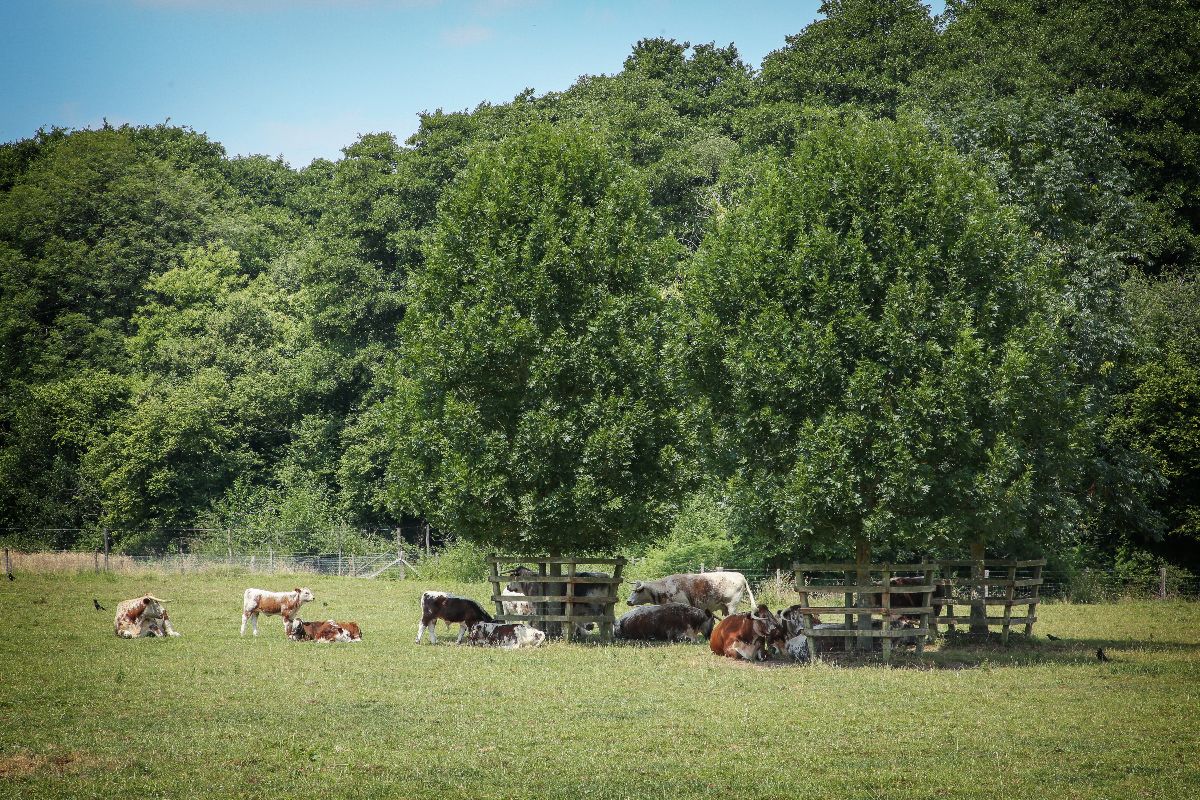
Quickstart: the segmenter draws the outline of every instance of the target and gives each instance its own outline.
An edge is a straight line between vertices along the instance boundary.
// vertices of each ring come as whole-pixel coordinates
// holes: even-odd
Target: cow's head
[[[298,587],[294,589],[298,597],[298,603],[303,603],[313,601],[315,596],[310,588],[304,587]]]
[[[652,588],[641,581],[635,581],[633,585],[633,589],[626,605],[633,606],[648,604],[657,604],[658,600],[657,594]]]
[[[539,646],[544,642],[546,634],[542,631],[525,625],[520,625],[514,630],[518,647],[535,647]]]
[[[506,590],[514,592],[518,592],[522,594],[531,594],[526,591],[526,586],[519,581],[521,579],[536,575],[533,570],[523,566],[519,566],[507,573],[507,577],[514,579],[506,584]]]
[[[144,619],[161,618],[165,616],[165,610],[162,604],[167,601],[155,597],[147,593],[142,599],[142,609],[140,613]]]
[[[715,618],[711,610],[706,609],[704,612],[704,620],[697,629],[706,639],[710,639],[715,623]]]
[[[295,617],[287,621],[286,628],[287,636],[292,639],[297,640],[305,638],[305,631],[303,621],[299,617]]]
[[[754,613],[750,617],[753,627],[753,631],[755,638],[763,642],[764,649],[782,651],[786,647],[787,633],[787,628],[770,610],[767,606],[760,604]]]

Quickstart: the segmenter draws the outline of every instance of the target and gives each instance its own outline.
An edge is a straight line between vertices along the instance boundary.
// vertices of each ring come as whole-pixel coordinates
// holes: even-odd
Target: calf
[[[732,658],[742,658],[753,661],[767,659],[770,647],[783,648],[786,643],[786,632],[778,620],[765,605],[759,605],[756,614],[731,614],[720,621],[713,630],[710,640],[710,649],[716,654]]]
[[[614,623],[614,634],[617,639],[648,641],[683,641],[698,642],[698,635],[711,636],[715,620],[711,612],[682,604],[672,603],[663,605],[641,606],[625,614]]]
[[[661,605],[669,603],[678,603],[714,612],[719,611],[725,616],[733,614],[744,595],[748,595],[752,607],[755,603],[753,595],[745,576],[737,572],[713,572],[694,574],[677,574],[651,581],[636,581],[627,603],[631,606],[647,604]]]
[[[334,642],[354,642],[361,641],[361,633],[357,624],[353,622],[339,622],[332,620],[312,622],[305,622],[296,616],[286,624],[288,638],[294,641],[312,641],[321,643]]]
[[[148,594],[142,597],[123,601],[117,606],[114,624],[114,632],[118,637],[129,638],[179,636],[173,629],[167,612],[163,605],[165,601]]]
[[[502,613],[506,615],[520,615],[526,616],[534,614],[533,604],[526,599],[526,595],[519,592],[513,591],[506,587],[501,593],[503,597],[512,598],[501,601]]]
[[[481,621],[476,623],[471,627],[467,640],[469,644],[479,646],[493,646],[508,649],[517,649],[523,647],[538,647],[545,641],[545,633],[524,624]]]
[[[443,592],[435,591],[427,591],[422,594],[421,601],[422,614],[415,643],[420,644],[426,630],[428,630],[430,642],[436,644],[436,622],[440,619],[449,624],[460,624],[458,643],[461,643],[467,631],[478,622],[495,622],[494,618],[490,615],[475,601]]]
[[[240,635],[244,635],[247,621],[253,620],[253,635],[258,636],[258,617],[260,613],[271,615],[278,614],[282,616],[286,632],[290,620],[296,615],[302,604],[316,599],[310,588],[296,588],[290,592],[275,592],[251,588],[244,591],[242,621]]]

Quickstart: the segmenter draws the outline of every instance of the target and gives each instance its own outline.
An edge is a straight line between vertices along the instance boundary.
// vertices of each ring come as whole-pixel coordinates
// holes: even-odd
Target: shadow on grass
[[[1025,640],[1023,636],[1010,638],[1009,645],[1002,644],[999,635],[975,636],[950,634],[927,646],[924,655],[918,657],[914,647],[899,647],[893,650],[891,662],[885,661],[881,652],[834,651],[819,653],[816,660],[826,664],[852,669],[884,667],[925,671],[1051,665],[1119,664],[1134,652],[1195,654],[1200,652],[1200,644],[1157,640],[1152,637],[1142,640],[1086,638],[1064,638],[1052,641],[1040,638]],[[756,664],[740,662],[744,666],[763,668],[801,668],[805,666],[781,657]],[[1097,653],[1102,648],[1108,662],[1101,662]]]

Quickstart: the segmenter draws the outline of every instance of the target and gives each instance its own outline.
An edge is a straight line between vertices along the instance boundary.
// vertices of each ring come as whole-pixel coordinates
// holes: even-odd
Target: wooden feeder
[[[602,642],[613,642],[614,612],[626,559],[543,556],[529,557],[492,555],[488,558],[490,569],[489,580],[492,586],[492,600],[495,604],[497,619],[506,622],[526,622],[546,632],[548,637],[564,636],[569,642],[574,638],[576,625],[598,624]],[[518,582],[542,584],[543,593],[517,598],[502,595],[502,590],[511,579],[509,567],[526,566],[536,571],[536,575],[520,577]],[[502,602],[516,599],[525,600],[533,604],[535,613],[528,615],[504,614]],[[602,595],[577,596],[577,587],[582,585],[604,585],[608,590]],[[586,571],[579,566],[611,566],[612,576],[604,577],[578,574]],[[602,613],[597,615],[583,605],[601,605]]]

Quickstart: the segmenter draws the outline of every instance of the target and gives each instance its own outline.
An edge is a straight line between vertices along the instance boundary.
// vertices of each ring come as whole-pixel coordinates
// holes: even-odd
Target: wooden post
[[[342,562],[343,558],[343,544],[341,538],[339,534],[338,561],[338,576],[341,577],[343,572]]]
[[[6,575],[13,575],[12,570],[10,552],[9,548],[5,547],[4,550],[4,557],[5,563]]]
[[[93,552],[94,560],[94,570],[96,573],[100,573],[99,552],[98,550]]]
[[[349,575],[352,577],[356,576],[355,555],[356,554],[352,553],[350,554]]]
[[[493,602],[495,606],[497,618],[503,618],[504,614],[502,601],[498,599],[502,594],[500,587],[500,579],[498,567],[498,553],[492,553],[489,558],[490,564],[490,570],[489,581],[492,587]]]
[[[103,531],[104,559],[104,570],[107,574],[109,570],[110,538],[109,530],[106,527]]]
[[[1034,621],[1036,620],[1036,611],[1039,599],[1043,566],[1041,562],[1034,566],[1034,583],[1032,587],[1031,601],[1027,608],[1027,620],[1024,633],[1026,638],[1030,637],[1032,633]]]
[[[547,636],[552,636],[556,638],[562,637],[562,633],[563,627],[561,622],[548,623],[548,627],[554,632],[548,631]],[[553,561],[549,566],[549,575],[552,577],[562,577],[562,564],[558,561]],[[551,615],[562,616],[563,603],[555,601],[548,604]],[[556,587],[553,594],[561,594],[559,590],[563,584],[551,584]],[[555,559],[559,558],[561,554],[557,551],[551,552],[551,557]]]
[[[1012,606],[1015,598],[1017,569],[1015,563],[1009,567],[1007,576],[1008,584],[1006,590],[1004,612],[1004,618],[1002,630],[1002,644],[1007,645],[1009,640]]]
[[[274,571],[274,560],[273,547],[269,545],[269,570],[273,575]]]
[[[601,625],[601,641],[608,643],[612,643],[615,637],[614,632],[615,618],[614,603],[605,603],[605,620]],[[615,567],[609,593],[615,599],[618,595],[622,578],[623,568],[626,562],[624,558],[620,556]]]
[[[857,606],[859,607],[857,628],[860,632],[872,630],[872,615],[860,610],[871,605],[871,592],[863,587],[870,585],[870,545],[867,539],[858,539],[856,543],[856,580]],[[857,649],[861,651],[869,651],[872,647],[872,637],[859,635],[857,639]]]
[[[425,555],[427,559],[430,556],[431,552],[431,546],[430,523],[426,519],[424,527],[424,535]]]
[[[851,630],[854,626],[853,606],[855,605],[855,594],[851,588],[854,584],[856,579],[856,573],[852,571],[845,571],[844,578],[847,589],[844,595],[844,602],[847,612],[844,617],[844,629]],[[842,637],[843,649],[848,651],[854,648],[854,642],[850,636]]]
[[[567,590],[566,595],[568,598],[566,610],[566,615],[571,618],[575,617],[575,588],[576,562],[572,561],[568,566]],[[568,619],[566,626],[566,630],[565,637],[568,642],[572,642],[575,634],[575,625],[573,619]]]
[[[406,576],[404,557],[403,542],[401,536],[401,528],[397,527],[395,531],[397,554],[398,561],[397,566],[400,580],[405,580]]]
[[[970,633],[987,635],[988,631],[987,614],[987,606],[983,601],[985,597],[984,571],[985,543],[982,537],[970,543],[970,556],[972,561],[971,572],[972,583],[970,597],[971,601],[970,616]]]
[[[927,640],[932,641],[936,636],[937,629],[936,616],[932,610],[934,591],[932,588],[923,594],[922,606],[931,608],[929,612],[922,614],[922,618],[927,632],[925,636],[918,636],[917,641],[916,652],[918,656],[923,655],[925,645]],[[934,573],[931,563],[924,563],[923,584],[929,587],[933,587]]]
[[[1161,565],[1159,571],[1159,586],[1158,595],[1159,599],[1164,600],[1167,598],[1167,566]]]
[[[226,530],[227,536],[227,566],[232,566],[232,548],[231,529],[227,528]]]
[[[882,601],[881,606],[883,610],[882,614],[881,631],[884,635],[882,639],[882,648],[884,661],[891,661],[892,639],[886,635],[890,630],[890,609],[891,605],[890,590],[891,570],[886,564],[882,572]]]

